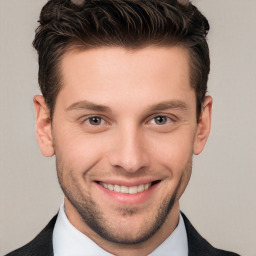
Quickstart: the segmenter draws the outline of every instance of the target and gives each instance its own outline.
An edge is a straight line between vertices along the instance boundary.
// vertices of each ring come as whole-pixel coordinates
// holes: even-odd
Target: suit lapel
[[[195,229],[184,214],[182,213],[181,213],[184,220],[185,225],[188,239],[189,256],[239,256],[238,254],[218,249],[215,248],[201,236],[200,235]]]
[[[57,214],[48,224],[45,228],[34,240],[34,244],[36,249],[37,247],[37,252],[33,252],[35,253],[32,255],[39,256],[53,256],[53,249],[52,238],[54,226],[57,218]]]
[[[186,228],[188,240],[189,254],[189,256],[210,256],[215,255],[216,251],[214,247],[213,247],[202,237],[200,235],[195,229],[184,214],[182,213],[181,213],[184,220],[184,221]]]
[[[20,248],[6,255],[7,256],[53,256],[53,249],[52,238],[54,226],[57,218],[57,214],[48,224],[31,242]]]

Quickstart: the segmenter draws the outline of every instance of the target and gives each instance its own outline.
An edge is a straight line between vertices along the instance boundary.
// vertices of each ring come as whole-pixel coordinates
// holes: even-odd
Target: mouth
[[[113,191],[122,194],[129,194],[134,195],[146,191],[153,186],[160,182],[161,181],[156,181],[145,184],[141,184],[137,186],[125,186],[116,184],[112,184],[100,182],[97,183],[100,185],[104,188],[110,191]]]

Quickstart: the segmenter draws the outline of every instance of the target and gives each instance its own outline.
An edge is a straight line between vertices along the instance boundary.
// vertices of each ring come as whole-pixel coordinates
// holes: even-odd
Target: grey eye
[[[169,122],[169,118],[164,116],[158,116],[154,118],[154,120],[155,124],[159,125],[163,125]]]

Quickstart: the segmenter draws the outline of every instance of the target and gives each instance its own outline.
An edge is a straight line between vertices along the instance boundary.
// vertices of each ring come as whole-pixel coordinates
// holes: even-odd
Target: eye
[[[95,116],[93,116],[89,118],[85,121],[88,123],[93,126],[99,126],[105,124],[104,118],[103,120],[101,117]]]
[[[152,122],[155,124],[160,125],[164,125],[170,123],[172,121],[169,117],[165,116],[158,116],[154,117],[151,121]]]

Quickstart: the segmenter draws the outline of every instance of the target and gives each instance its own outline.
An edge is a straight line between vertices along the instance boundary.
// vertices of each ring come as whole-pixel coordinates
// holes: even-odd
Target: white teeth
[[[129,188],[125,186],[121,186],[121,193],[129,193]]]
[[[119,185],[114,185],[114,191],[116,192],[120,192],[121,189]]]
[[[107,190],[108,189],[112,191],[114,190],[114,186],[112,184],[108,184],[107,186]]]
[[[146,184],[145,186],[145,190],[146,190],[152,185],[150,184]]]
[[[126,187],[128,186],[120,186],[116,184],[115,185],[111,184],[107,184],[102,182],[100,182],[100,186],[101,185],[105,188],[109,190],[114,191],[119,193],[132,194],[136,194],[144,191],[150,188],[152,184],[153,183],[143,184],[142,184],[138,186]]]
[[[138,188],[138,192],[141,192],[145,190],[145,186],[143,185],[139,185]]]
[[[134,194],[138,193],[138,189],[137,186],[132,186],[134,187],[129,187],[129,194]]]

